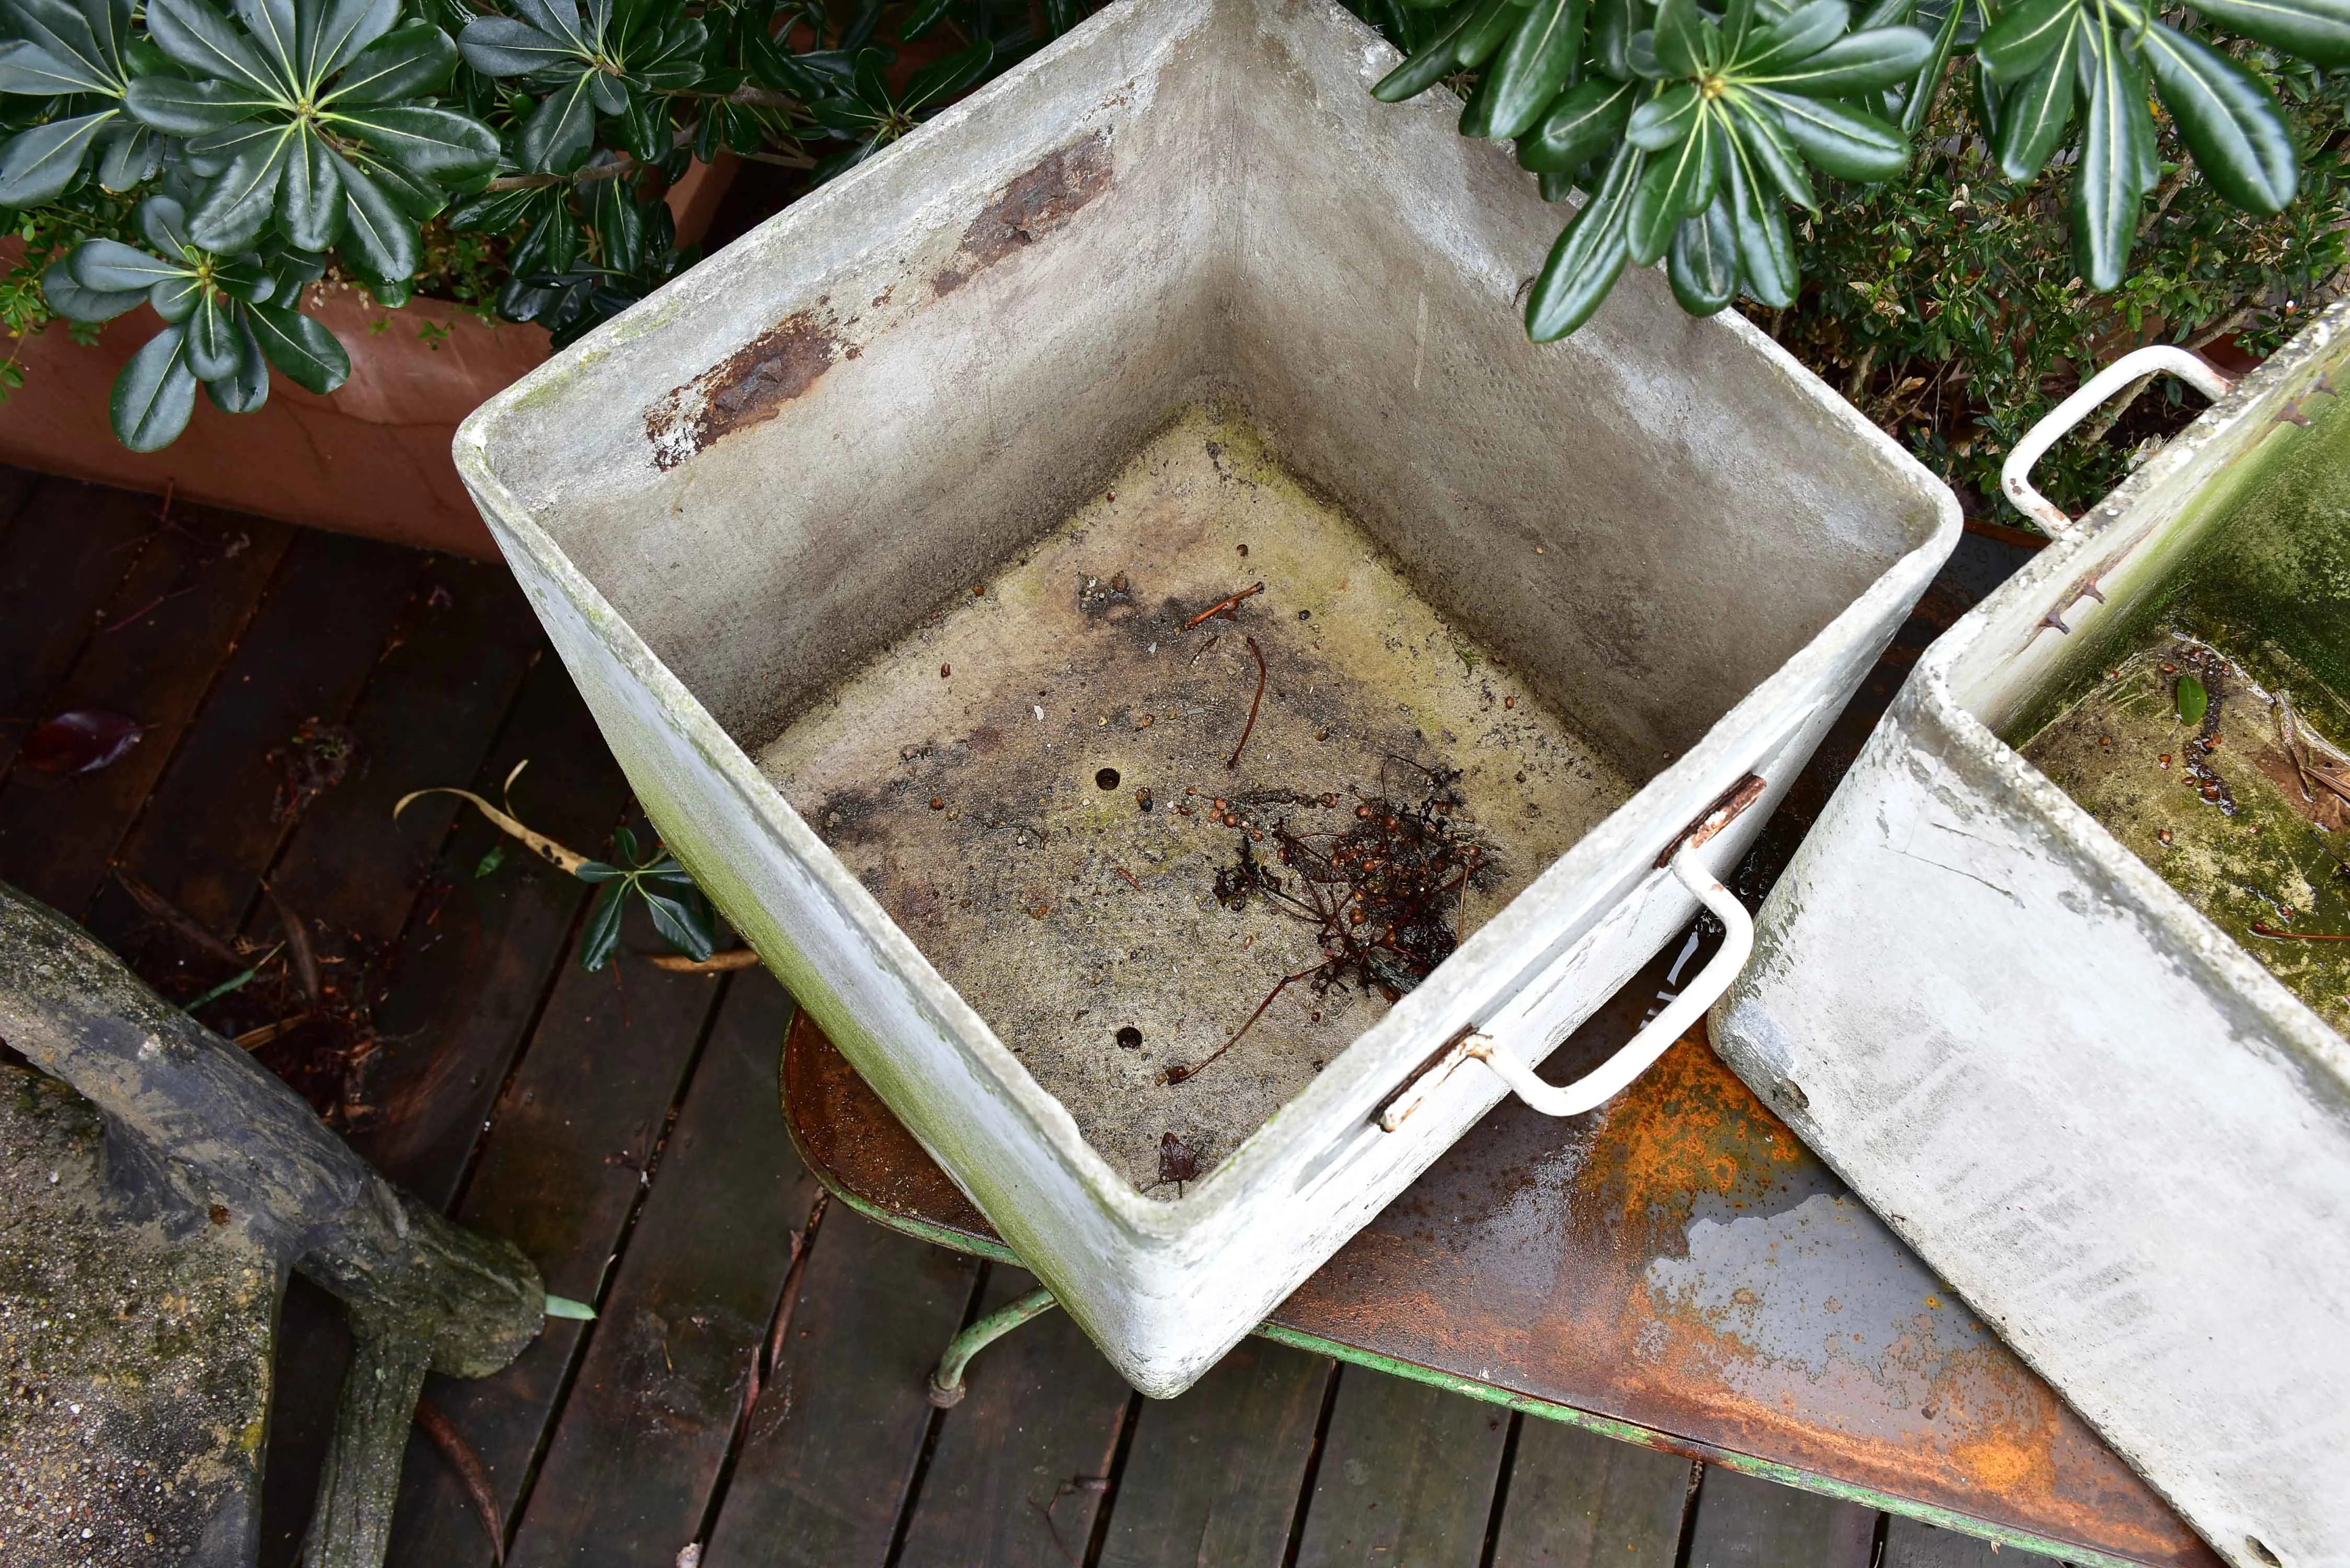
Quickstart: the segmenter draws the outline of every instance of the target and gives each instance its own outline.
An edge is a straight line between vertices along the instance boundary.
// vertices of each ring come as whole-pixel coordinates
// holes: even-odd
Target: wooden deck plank
[[[0,534],[0,774],[5,773],[32,726],[54,715],[50,700],[95,630],[99,615],[130,570],[157,521],[153,498],[63,479],[40,479],[16,468],[0,468],[0,506],[11,518]]]
[[[1906,1518],[1893,1517],[1888,1521],[1885,1552],[1880,1568],[2061,1568],[2055,1559],[2011,1548],[2002,1550],[1981,1539]]]
[[[523,1061],[497,1110],[481,1164],[456,1214],[463,1222],[515,1242],[541,1269],[548,1291],[581,1301],[598,1301],[646,1186],[639,1172],[655,1158],[723,981],[708,977],[671,975],[624,957],[620,981],[609,971],[589,975],[567,959]],[[586,1339],[589,1325],[552,1318],[542,1336],[505,1370],[483,1381],[429,1378],[425,1392],[476,1453],[509,1524]],[[417,1568],[472,1568],[491,1562],[490,1543],[462,1484],[424,1438],[411,1437],[388,1562]],[[633,914],[623,940],[628,951],[658,950],[649,924]]]
[[[57,711],[87,708],[119,711],[146,726],[146,734],[120,761],[93,774],[59,778],[15,766],[0,786],[0,875],[72,918],[82,918],[119,843],[164,769],[291,541],[295,531],[278,524],[191,508],[154,536],[110,597],[99,624],[50,702]]]
[[[1086,1552],[1102,1495],[1077,1483],[1107,1477],[1131,1396],[1124,1383],[1066,1314],[1053,1311],[988,1347],[972,1363],[966,1399],[946,1415],[907,1531],[899,1568],[1062,1568]],[[1035,1280],[1021,1270],[996,1264],[983,1295],[983,1311],[993,1311],[1035,1287]]]
[[[1296,1568],[1378,1568],[1409,1563],[1415,1568],[1474,1568],[1482,1557],[1506,1438],[1507,1411],[1426,1385],[1348,1366],[1343,1369],[1301,1539]]]
[[[526,1037],[591,888],[535,857],[468,809],[444,836],[432,876],[412,911],[387,990],[373,1010],[380,1044],[369,1065],[366,1096],[377,1113],[353,1130],[353,1145],[387,1174],[437,1208],[451,1206],[497,1096]],[[494,801],[516,763],[530,762],[512,797],[524,821],[587,854],[598,851],[627,805],[628,786],[559,660],[542,657],[525,678],[511,715],[469,787]],[[420,816],[412,831],[421,852],[434,846],[433,817]],[[484,856],[501,850],[504,861],[488,876],[477,874]]]
[[[760,970],[733,978],[670,1139],[521,1521],[508,1561],[517,1568],[576,1568],[671,1563],[699,1531],[711,1490],[734,1435],[790,1262],[790,1232],[805,1227],[817,1188],[790,1146],[775,1093],[782,1041],[792,1003],[780,983]]]
[[[534,615],[503,566],[432,556],[411,614],[378,665],[348,720],[359,762],[356,775],[319,797],[297,823],[270,874],[271,887],[291,909],[368,943],[388,943],[400,935],[412,901],[463,803],[445,795],[417,800],[395,822],[391,808],[406,793],[429,786],[466,784],[474,778],[513,706],[521,683],[546,645]]]
[[[123,867],[216,935],[239,929],[287,828],[293,809],[278,754],[306,722],[338,728],[372,673],[413,593],[425,561],[417,553],[367,540],[306,530],[296,538],[215,686],[117,853]],[[142,917],[119,888],[94,904],[88,924],[99,940],[115,948]]]
[[[888,1231],[834,1203],[816,1231],[791,1309],[781,1354],[754,1410],[743,1445],[705,1552],[703,1568],[882,1568],[934,1414],[923,1395],[927,1376],[963,1318],[979,1274],[975,1260]]]
[[[1099,1568],[1280,1568],[1298,1506],[1326,1388],[1336,1369],[1330,1360],[1264,1340],[1250,1339],[1236,1348],[1177,1400],[1144,1402],[1114,1497]]]
[[[1694,1470],[1690,1459],[1622,1442],[1572,1425],[1528,1417],[1522,1425],[1492,1564],[1497,1568],[1674,1568]]]
[[[1863,1506],[1709,1466],[1702,1481],[1688,1560],[1689,1568],[1870,1568],[1877,1514]]]

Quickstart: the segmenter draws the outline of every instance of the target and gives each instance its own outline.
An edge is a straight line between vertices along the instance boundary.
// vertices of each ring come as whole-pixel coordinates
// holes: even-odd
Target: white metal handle
[[[1575,1116],[1596,1107],[1627,1087],[1659,1058],[1739,976],[1753,947],[1753,924],[1744,907],[1700,860],[1695,845],[1685,845],[1673,855],[1669,867],[1676,877],[1723,922],[1727,931],[1721,947],[1697,977],[1653,1019],[1601,1065],[1564,1087],[1541,1080],[1531,1065],[1488,1036],[1472,1033],[1465,1043],[1464,1055],[1482,1063],[1534,1109],[1553,1116]]]
[[[2233,384],[2231,379],[2198,355],[2182,348],[2159,344],[2128,353],[2095,375],[2033,427],[2009,453],[2002,471],[2002,488],[2012,504],[2041,523],[2054,538],[2064,537],[2075,522],[2030,483],[2029,472],[2046,451],[2115,392],[2141,377],[2168,369],[2214,400],[2225,395]]]

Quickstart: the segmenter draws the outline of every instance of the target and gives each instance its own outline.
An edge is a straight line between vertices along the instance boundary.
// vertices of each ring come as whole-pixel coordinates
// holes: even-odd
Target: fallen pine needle
[[[1241,602],[1263,591],[1264,585],[1261,580],[1249,587],[1230,596],[1184,622],[1181,630],[1188,631],[1211,618],[1234,610]]]

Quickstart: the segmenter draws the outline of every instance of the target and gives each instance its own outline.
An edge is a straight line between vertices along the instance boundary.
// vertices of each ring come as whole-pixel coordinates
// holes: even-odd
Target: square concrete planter
[[[2350,1043],[2001,736],[2116,657],[2112,641],[2228,524],[2230,502],[2268,472],[2283,425],[2327,416],[2329,388],[2350,388],[2350,306],[2336,306],[2220,399],[2135,475],[1929,649],[1758,918],[1757,958],[1714,1012],[1714,1044],[1734,1068],[2229,1561],[2246,1568],[2350,1563]]]
[[[1178,1393],[1441,1152],[1692,916],[1710,873],[1732,864],[1953,544],[1958,518],[1950,494],[1760,333],[1735,317],[1687,318],[1657,275],[1630,276],[1590,328],[1555,347],[1526,342],[1517,303],[1561,222],[1501,147],[1461,140],[1443,103],[1379,106],[1367,94],[1394,51],[1328,0],[1166,0],[1115,5],[886,153],[810,197],[485,406],[459,434],[458,464],[665,840],[867,1078],[1138,1388]],[[1040,1083],[1032,1039],[1000,1037],[985,992],[960,992],[819,833],[835,824],[761,768],[877,661],[914,659],[973,591],[1039,552],[1187,408],[1241,408],[1287,472],[1362,531],[1364,574],[1387,573],[1591,743],[1626,787],[1423,982],[1348,1036],[1200,1179],[1156,1188],[1113,1166],[1080,1127],[1104,1106]],[[1010,675],[955,666],[996,751],[1066,743],[1069,774],[1045,794],[1094,800],[1093,715],[1046,710]],[[1285,599],[1247,621],[1287,689],[1374,676],[1326,662]],[[1108,576],[1047,602],[1019,657],[1050,660],[1090,632],[1063,614]],[[1755,807],[1666,868],[1695,821],[1729,795]],[[1035,987],[1060,986],[1042,897],[1036,914]],[[931,793],[877,780],[878,795],[919,811]],[[1159,655],[1157,620],[1131,619],[1137,659]],[[1210,905],[1204,887],[1161,906],[1186,922]],[[1117,1080],[1154,1106],[1167,1081]],[[1281,539],[1251,562],[1276,579]]]

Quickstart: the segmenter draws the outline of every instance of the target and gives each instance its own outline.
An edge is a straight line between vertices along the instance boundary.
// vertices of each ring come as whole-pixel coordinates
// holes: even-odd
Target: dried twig
[[[2313,941],[2350,941],[2350,933],[2314,933],[2293,932],[2276,929],[2256,921],[2249,927],[2253,934],[2271,939]]]
[[[307,1010],[236,1035],[233,1043],[241,1049],[250,1051],[270,1044],[293,1029],[308,1021],[313,1014]]]
[[[1114,870],[1139,893],[1144,891],[1142,886],[1130,872],[1122,867],[1112,867]]]
[[[1261,580],[1249,587],[1228,597],[1184,622],[1181,630],[1189,631],[1211,618],[1224,614],[1228,618],[1241,602],[1263,591],[1264,585]]]
[[[1321,975],[1328,965],[1317,964],[1313,967],[1282,978],[1272,989],[1247,1020],[1222,1045],[1195,1064],[1171,1065],[1161,1075],[1164,1082],[1170,1085],[1180,1084],[1202,1071],[1232,1048],[1263,1014],[1286,986],[1300,980],[1308,980]]]
[[[242,969],[246,959],[142,881],[118,867],[114,871],[115,877],[142,912],[164,925],[210,956]]]
[[[1239,759],[1252,733],[1267,680],[1267,670],[1262,651],[1251,636],[1245,639],[1249,650],[1255,656],[1259,668],[1259,680],[1247,721],[1239,742],[1227,762],[1227,769],[1236,769]]]
[[[757,953],[748,946],[715,953],[708,959],[697,961],[681,954],[660,954],[652,956],[649,961],[657,968],[671,973],[697,974],[712,974],[754,968],[760,962]]]
[[[418,1398],[413,1421],[428,1436],[459,1476],[478,1511],[491,1542],[494,1564],[504,1563],[504,1531],[500,1511],[481,1463],[469,1444],[442,1413],[427,1399]]]

